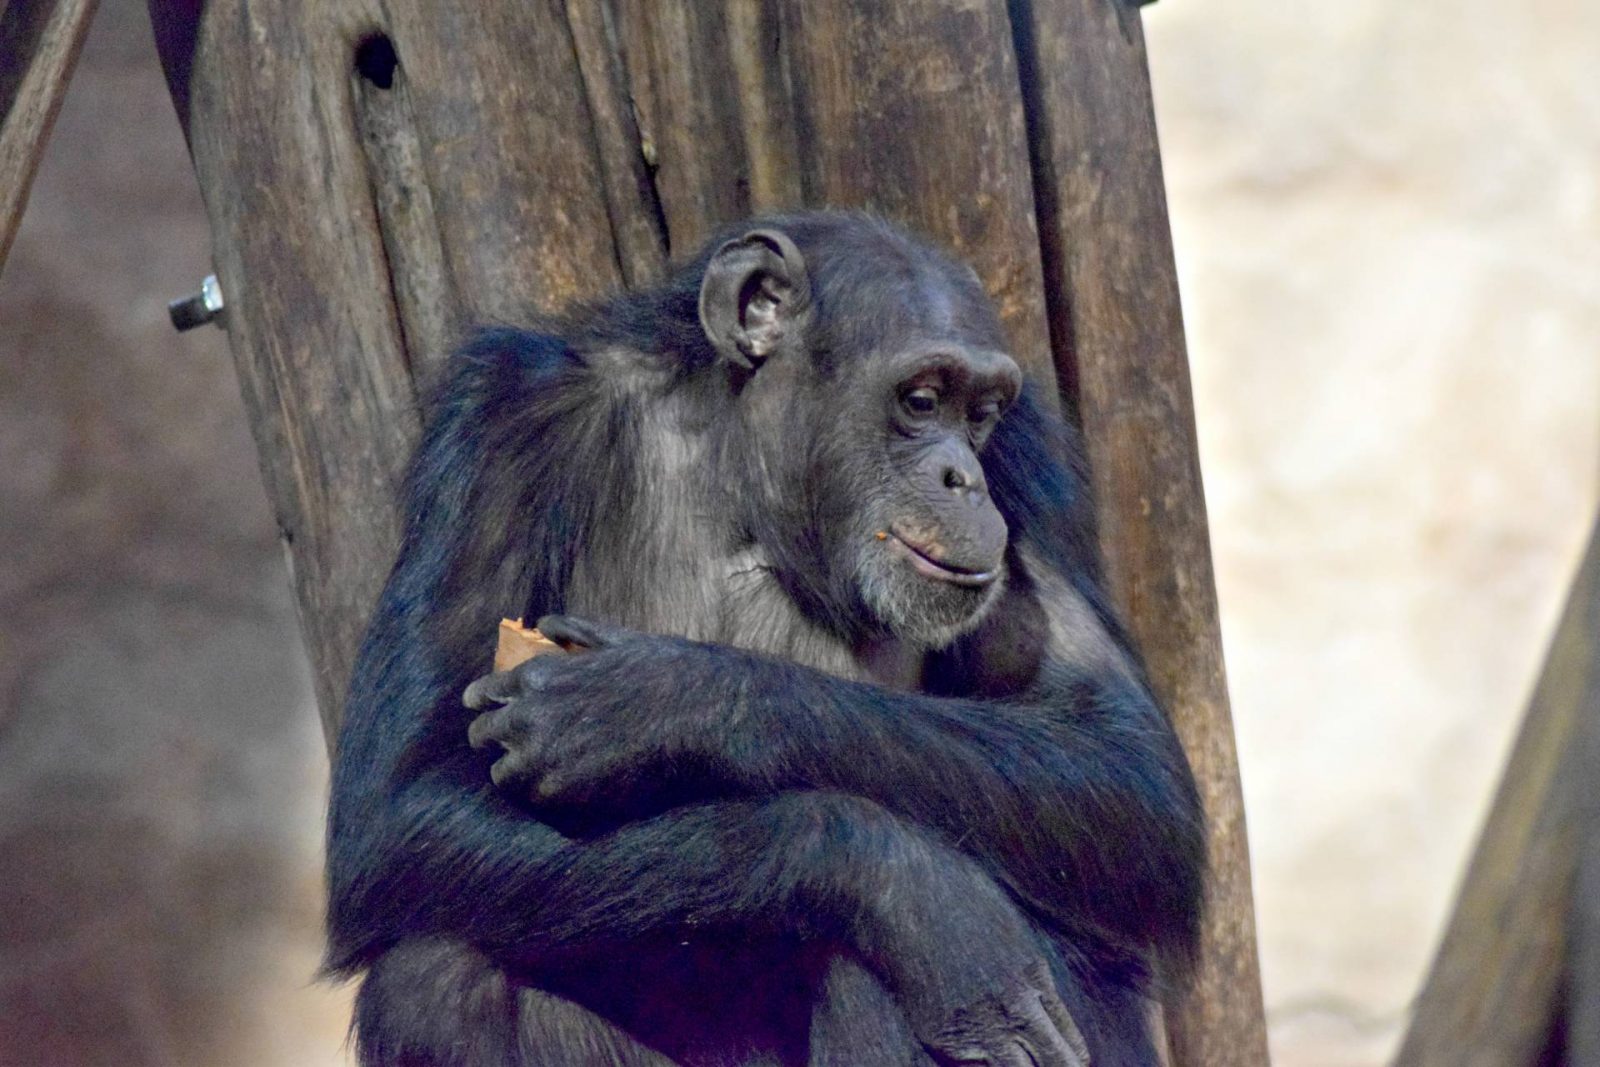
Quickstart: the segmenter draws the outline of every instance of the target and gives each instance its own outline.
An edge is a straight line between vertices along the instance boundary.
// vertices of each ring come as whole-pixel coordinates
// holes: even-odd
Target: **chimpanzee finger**
[[[1041,1007],[1053,1028],[1065,1043],[1072,1057],[1068,1062],[1074,1067],[1088,1067],[1091,1059],[1087,1043],[1075,1021],[1057,995],[1050,991],[1042,991],[1039,998]]]
[[[536,802],[553,805],[558,805],[573,798],[568,795],[573,793],[584,779],[583,776],[559,769],[555,769],[543,774],[534,785],[532,792],[533,798]]]
[[[1033,1067],[1088,1067],[1087,1050],[1075,1025],[1063,1010],[1060,1014],[1065,1020],[1067,1029],[1063,1030],[1046,1002],[1055,999],[1052,994],[1042,993],[1036,998],[1031,998],[1022,1005],[1023,1026],[1021,1045]]]
[[[553,614],[539,618],[536,625],[540,632],[553,641],[564,646],[575,646],[586,649],[598,649],[620,643],[634,636],[631,630],[574,616]]]
[[[468,727],[468,742],[475,750],[498,746],[504,750],[490,766],[490,779],[496,787],[506,789],[536,781],[542,777],[547,765],[546,755],[548,740],[537,733],[520,707],[512,705],[479,715]]]
[[[1024,1043],[1008,1043],[996,1056],[994,1062],[997,1067],[1057,1067],[1053,1062],[1041,1062]]]
[[[984,1045],[973,1045],[939,1050],[938,1062],[952,1064],[958,1067],[1039,1067],[1036,1063],[1015,1040],[1001,1039],[995,1048]]]
[[[484,710],[492,704],[505,704],[515,699],[521,693],[521,683],[515,669],[490,674],[479,678],[467,686],[461,698],[464,706],[472,710]]]
[[[506,745],[510,725],[508,712],[504,707],[478,716],[468,725],[468,742],[473,749],[482,749],[494,744]]]
[[[543,763],[539,750],[535,746],[520,745],[510,749],[492,764],[489,775],[495,787],[504,789],[514,785],[541,779]]]

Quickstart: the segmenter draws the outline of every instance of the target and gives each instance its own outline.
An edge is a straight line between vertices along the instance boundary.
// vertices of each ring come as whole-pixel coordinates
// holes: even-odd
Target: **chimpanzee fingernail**
[[[471,747],[475,749],[480,749],[488,746],[493,741],[493,724],[488,715],[483,715],[473,720],[468,729],[468,740]]]
[[[510,698],[502,693],[496,676],[490,675],[476,680],[467,687],[462,696],[463,705],[472,710],[482,710],[493,704],[503,704]]]

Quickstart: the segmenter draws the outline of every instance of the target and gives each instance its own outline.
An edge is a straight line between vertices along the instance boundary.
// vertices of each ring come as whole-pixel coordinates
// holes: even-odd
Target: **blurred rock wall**
[[[1383,1063],[1399,1034],[1518,718],[1595,503],[1600,428],[1600,8],[1577,0],[1474,0],[1428,4],[1167,0],[1145,10],[1189,329],[1229,666],[1248,802],[1272,1043],[1279,1067]],[[210,269],[204,217],[137,0],[105,0],[0,284],[0,885],[0,1065],[249,1065],[296,1067],[344,1063],[345,994],[312,983],[319,938],[321,821],[326,769],[283,567],[221,332],[171,333],[162,307]]]
[[[1596,508],[1600,452],[1600,7],[1588,0],[1476,0],[1408,4],[1374,0],[1289,4],[1267,0],[1167,0],[1144,10],[1185,305],[1229,674],[1244,777],[1271,1037],[1279,1065],[1380,1064],[1391,1054],[1430,958]]]
[[[107,0],[98,14],[0,283],[0,751],[0,1066],[297,1067],[344,1063],[345,995],[312,982],[321,942],[321,824],[327,767],[281,553],[265,500],[231,362],[221,330],[173,333],[163,303],[193,290],[209,268],[209,235],[188,157],[157,63],[143,3]]]

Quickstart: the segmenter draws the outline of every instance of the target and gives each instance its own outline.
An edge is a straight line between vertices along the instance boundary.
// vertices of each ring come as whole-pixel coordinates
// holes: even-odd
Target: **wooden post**
[[[440,6],[416,0],[210,0],[194,47],[162,37],[212,222],[229,330],[269,489],[295,568],[302,618],[330,739],[362,626],[394,552],[394,483],[417,431],[416,396],[458,323],[525,315],[655,275],[665,254],[686,253],[718,226],[755,211],[815,205],[870,208],[913,226],[971,261],[999,307],[1014,350],[1030,374],[1062,386],[1086,433],[1111,584],[1195,765],[1213,827],[1211,904],[1197,988],[1168,1014],[1179,1064],[1262,1064],[1266,1059],[1243,818],[1224,680],[1181,322],[1138,12],[1123,0],[621,0]],[[182,9],[194,0],[151,0],[157,12]]]
[[[1566,1060],[1568,1067],[1600,1067],[1600,793],[1593,785],[1600,781],[1600,698],[1592,698],[1587,710],[1582,739],[1573,756],[1579,765],[1570,775],[1571,781],[1587,784],[1578,788],[1573,815],[1578,849],[1578,869],[1571,912],[1572,920],[1568,953],[1568,976],[1564,1008]],[[1591,653],[1600,658],[1600,649]]]
[[[31,2],[0,3],[0,269],[4,264],[24,209],[31,184],[96,7],[96,0],[35,0]]]
[[[1498,791],[1395,1066],[1402,1067],[1527,1067],[1537,1062],[1560,1022],[1573,926],[1574,884],[1585,833],[1594,834],[1593,801],[1592,757],[1600,724],[1600,525],[1597,521]],[[1597,1006],[1592,1002],[1574,1007],[1579,1047],[1592,1056],[1588,1038]],[[1592,990],[1592,960],[1583,987]]]
[[[1013,7],[1033,132],[1035,183],[1051,332],[1060,378],[1083,428],[1098,505],[1101,544],[1113,594],[1146,658],[1154,685],[1172,715],[1199,781],[1209,821],[1209,906],[1198,972],[1188,995],[1168,1006],[1167,1026],[1177,1064],[1263,1065],[1268,1059],[1243,804],[1225,676],[1183,327],[1140,17],[1130,6],[1098,0],[1015,0]]]
[[[588,105],[566,16],[547,4],[450,5],[302,0],[266,5],[214,0],[200,23],[188,86],[190,143],[213,231],[217,272],[227,303],[226,322],[268,490],[293,567],[302,623],[330,745],[362,631],[397,546],[396,492],[418,430],[418,398],[457,323],[522,317],[619,284],[621,277]],[[383,48],[392,48],[398,65],[382,71]]]

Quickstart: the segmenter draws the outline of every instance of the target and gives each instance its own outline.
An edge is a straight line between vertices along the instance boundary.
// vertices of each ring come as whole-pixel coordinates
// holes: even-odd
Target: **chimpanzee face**
[[[838,616],[860,619],[862,606],[883,631],[919,645],[938,648],[974,626],[996,601],[1004,582],[1007,528],[989,493],[981,458],[984,443],[1022,385],[1017,363],[1001,350],[998,325],[974,275],[944,259],[920,260],[903,240],[863,249],[851,261],[808,265],[787,234],[762,229],[724,246],[709,263],[701,298],[702,320],[714,344],[728,357],[737,402],[748,412],[749,454],[743,461],[759,467],[768,507],[785,511],[783,522],[762,524],[787,536],[788,545],[765,545],[782,567],[817,572],[790,576],[792,584],[807,587]]]
[[[1003,583],[1007,527],[990,497],[981,457],[983,446],[1001,415],[1020,390],[1020,372],[1011,357],[996,351],[968,347],[947,338],[871,358],[858,365],[862,409],[851,413],[865,425],[877,424],[877,443],[862,442],[863,462],[847,468],[850,485],[835,487],[858,501],[858,513],[836,551],[848,558],[861,600],[888,629],[901,637],[932,646],[943,645],[975,624],[995,601]]]

